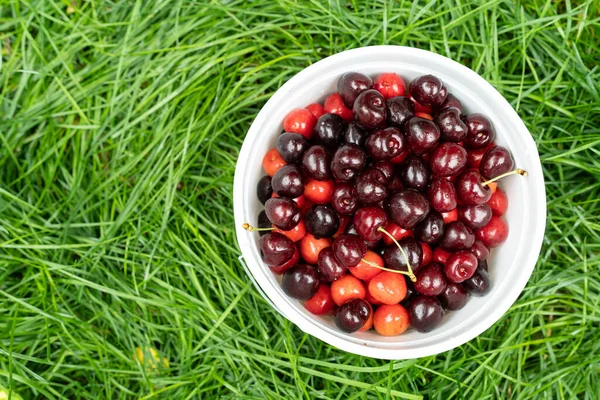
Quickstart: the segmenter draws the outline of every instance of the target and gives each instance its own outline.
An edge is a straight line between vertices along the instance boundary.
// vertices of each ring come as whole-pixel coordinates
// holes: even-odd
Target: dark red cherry
[[[355,332],[362,328],[373,312],[369,304],[364,299],[353,299],[343,304],[337,309],[334,320],[337,327],[342,331],[350,333]]]
[[[336,186],[332,197],[331,204],[333,208],[338,214],[345,215],[351,215],[355,212],[359,205],[358,201],[353,192],[354,191],[353,186],[345,183],[338,183]]]
[[[472,277],[478,265],[478,262],[475,256],[468,250],[463,250],[451,254],[446,261],[444,265],[444,272],[449,280],[456,283],[460,283]]]
[[[284,291],[288,296],[301,300],[309,300],[317,291],[320,284],[320,280],[318,270],[312,266],[304,264],[299,264],[285,271],[282,278],[282,287]]]
[[[368,133],[366,132],[354,122],[350,122],[347,126],[345,131],[344,138],[345,143],[350,144],[354,144],[362,147],[364,145],[366,137],[367,137]]]
[[[262,210],[261,211],[258,215],[257,222],[257,226],[259,229],[262,228],[269,228],[273,227],[271,222],[266,215],[266,211]],[[265,230],[258,230],[259,236],[263,236],[269,233],[269,231]]]
[[[442,264],[438,263],[431,263],[419,269],[416,275],[417,280],[414,284],[415,290],[422,295],[433,296],[440,295],[445,289],[447,285],[447,280],[444,274],[444,268]]]
[[[495,139],[495,131],[490,120],[482,114],[472,114],[464,118],[468,128],[468,133],[464,140],[465,146],[472,148],[478,148],[485,147]]]
[[[418,331],[424,333],[429,332],[439,325],[442,321],[445,313],[441,303],[434,297],[418,295],[412,301],[408,309],[409,312],[411,325]]]
[[[375,161],[370,164],[371,167],[380,170],[384,175],[387,183],[388,182],[396,175],[395,166],[391,161],[379,160],[381,161]]]
[[[431,184],[428,190],[428,197],[431,204],[432,208],[439,212],[449,212],[456,208],[457,204],[457,195],[453,183],[444,179],[434,179]]]
[[[469,297],[469,293],[465,289],[460,283],[449,282],[444,290],[438,297],[438,298],[445,309],[450,310],[460,310],[465,306],[467,301]]]
[[[387,181],[384,174],[380,170],[373,168],[368,168],[360,174],[356,180],[354,187],[354,193],[359,203],[366,205],[372,205],[378,203],[386,198],[387,198],[388,192],[386,185]]]
[[[466,167],[467,161],[467,153],[465,149],[458,144],[450,142],[446,142],[440,144],[432,150],[430,158],[430,164],[432,173],[440,177],[448,177],[459,173]]]
[[[482,296],[486,294],[490,291],[491,287],[491,280],[487,271],[484,268],[478,267],[472,277],[464,281],[463,285],[472,295],[477,296]]]
[[[296,248],[292,240],[282,234],[275,232],[270,232],[259,238],[259,247],[262,260],[270,267],[282,265],[290,259],[291,259],[294,254]]]
[[[419,242],[412,237],[405,237],[397,241],[407,255],[409,263],[413,271],[414,272],[418,271],[421,266],[423,259],[423,254],[422,247]],[[407,271],[406,259],[396,244],[392,243],[386,247],[383,256],[386,267],[395,270]]]
[[[479,166],[479,170],[482,176],[486,179],[491,179],[514,169],[514,161],[510,152],[505,148],[501,146],[494,146],[485,152],[482,158]]]
[[[334,254],[341,264],[345,267],[350,268],[356,266],[361,260],[367,251],[367,248],[363,240],[356,235],[348,234],[342,234],[335,238],[332,246]]]
[[[487,203],[487,201],[491,198],[492,192],[490,188],[482,185],[483,181],[480,173],[471,169],[460,174],[457,178],[455,183],[458,197],[464,205],[475,205]]]
[[[414,104],[408,97],[398,96],[387,100],[388,116],[388,122],[393,126],[400,128],[402,128],[405,122],[412,118],[415,114]]]
[[[421,191],[425,190],[427,188],[431,174],[430,168],[425,160],[419,154],[410,154],[400,167],[399,174],[405,187]]]
[[[368,154],[375,160],[388,160],[397,156],[407,149],[406,140],[403,134],[398,128],[392,127],[387,128],[375,131],[366,138],[365,147]]]
[[[449,93],[446,98],[446,99],[442,105],[440,106],[440,110],[444,110],[450,108],[457,108],[461,114],[463,112],[463,108],[461,103],[453,94]]]
[[[486,260],[479,260],[478,268],[482,268],[486,271],[488,271],[488,264]]]
[[[300,210],[296,202],[287,198],[278,197],[269,199],[265,204],[265,211],[268,218],[272,223],[274,225],[278,228],[285,231],[290,230],[296,226],[300,222],[301,218]]]
[[[307,149],[303,155],[302,160],[302,171],[309,177],[318,180],[327,180],[331,178],[330,163],[330,156],[325,147],[318,145],[314,145]]]
[[[471,248],[475,240],[475,234],[471,229],[459,221],[454,221],[445,225],[443,234],[439,242],[439,246],[443,249],[449,252]]]
[[[490,206],[486,203],[478,205],[472,206],[458,206],[458,212],[459,220],[465,224],[473,229],[479,229],[483,227],[488,224],[491,219],[492,215],[492,211]]]
[[[357,97],[353,107],[354,117],[355,121],[362,127],[369,129],[383,128],[385,126],[386,114],[386,105],[384,97],[377,91],[373,89],[369,89],[364,91]]]
[[[461,111],[457,108],[452,107],[443,109],[438,113],[434,119],[434,121],[440,129],[441,135],[441,139],[450,142],[460,142],[466,137],[468,130],[468,126],[460,119]]]
[[[283,197],[295,198],[301,196],[304,192],[304,179],[302,174],[300,168],[292,164],[287,164],[278,169],[272,179],[271,184],[274,192]]]
[[[353,218],[353,226],[358,236],[366,242],[373,242],[381,239],[383,234],[377,230],[381,227],[384,228],[387,224],[387,216],[384,210],[378,207],[368,206],[358,208]]]
[[[345,126],[344,120],[337,114],[328,113],[323,115],[318,119],[314,129],[315,134],[314,136],[319,143],[327,147],[335,147],[342,139],[344,134]]]
[[[399,174],[395,174],[388,183],[388,189],[390,193],[398,192],[404,190],[405,188],[401,178]]]
[[[411,150],[415,153],[420,154],[424,154],[430,151],[437,143],[440,138],[440,131],[436,124],[432,121],[427,119],[417,117],[413,117],[405,124],[405,133],[408,144]]]
[[[292,164],[300,162],[304,152],[308,147],[308,142],[305,136],[297,133],[283,133],[278,137],[276,145],[277,150],[285,162]]]
[[[424,220],[417,224],[414,229],[414,234],[417,239],[421,242],[429,244],[432,244],[438,241],[442,237],[444,230],[444,223],[442,215],[438,212],[432,209],[427,215]]]
[[[366,164],[366,154],[359,146],[351,144],[344,144],[337,149],[333,157],[331,164],[331,168],[333,175],[338,181],[347,182],[352,180],[357,177],[359,173],[363,170]]]
[[[337,84],[337,91],[340,95],[344,103],[351,110],[359,94],[372,87],[373,83],[371,78],[363,74],[356,72],[347,72],[340,77]]]
[[[273,191],[271,184],[272,177],[265,175],[258,181],[256,189],[257,196],[260,202],[264,205],[267,200],[271,198]]]
[[[406,287],[406,295],[404,299],[400,302],[401,305],[407,309],[410,305],[410,303],[414,297],[419,294],[415,290],[413,282],[407,277],[409,276],[403,276],[405,277]]]
[[[353,221],[350,221],[346,227],[344,231],[345,234],[358,235],[357,231],[354,227]],[[380,239],[375,239],[377,240],[369,241],[365,241],[363,240],[367,246],[368,249],[375,249],[379,248]]]
[[[488,257],[490,253],[489,249],[479,240],[475,240],[474,244],[473,245],[470,250],[476,257],[480,263],[485,261]]]
[[[435,108],[441,106],[444,102],[448,94],[446,89],[441,80],[433,75],[423,75],[411,81],[409,87],[409,91],[412,97],[420,104],[427,107]]]
[[[317,264],[319,272],[321,279],[329,282],[333,282],[341,277],[346,274],[346,267],[344,267],[334,255],[333,248],[330,246],[321,250],[318,255],[318,260]]]
[[[411,189],[406,189],[406,190],[393,194],[390,198],[388,204],[388,212],[392,221],[396,224],[405,229],[411,229],[426,217],[430,210],[430,205],[426,198],[420,193]]]
[[[313,205],[307,212],[305,218],[306,230],[318,239],[321,238],[328,238],[333,236],[337,231],[339,227],[339,218],[334,210],[330,207],[326,205]]]

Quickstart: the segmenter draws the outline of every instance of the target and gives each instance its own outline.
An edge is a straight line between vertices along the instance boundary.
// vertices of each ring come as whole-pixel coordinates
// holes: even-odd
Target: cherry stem
[[[406,275],[410,277],[412,272],[411,270],[411,272],[396,270],[391,269],[383,267],[375,263],[369,261],[363,258],[362,257],[361,261],[375,268],[385,271]],[[416,277],[415,280],[416,282]]]
[[[517,168],[517,169],[505,173],[486,181],[481,184],[482,186],[486,186],[493,182],[497,181],[507,176],[518,174],[518,175],[525,176],[527,175],[527,173],[524,169]]]
[[[271,231],[276,229],[271,227],[269,228],[258,228],[254,227],[248,223],[244,223],[243,226],[244,229],[251,232],[254,231]]]
[[[395,238],[395,237],[388,232],[383,228],[379,227],[377,230],[387,235],[396,245],[400,250],[402,254],[405,259],[408,271],[405,275],[408,275],[412,282],[416,282],[417,280],[416,276],[414,274],[409,262],[407,254]],[[400,271],[403,272],[405,271]]]

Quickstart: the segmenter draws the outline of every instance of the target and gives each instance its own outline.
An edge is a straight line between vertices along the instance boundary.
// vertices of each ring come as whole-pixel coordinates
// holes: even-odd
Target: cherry
[[[387,198],[388,192],[386,185],[387,182],[384,174],[380,170],[373,168],[368,168],[360,174],[356,180],[354,188],[354,194],[359,202],[359,203],[367,205],[375,204]]]
[[[365,300],[372,305],[380,305],[384,303],[382,303],[374,298],[369,292],[367,289],[366,293]]]
[[[334,235],[333,236],[334,239],[338,237],[340,235],[345,233],[346,228],[350,222],[352,217],[344,215],[339,215],[338,213],[338,217],[340,221],[340,225],[338,229]]]
[[[432,75],[423,75],[411,81],[409,88],[409,92],[416,101],[421,104],[428,107],[438,107],[442,105],[446,99],[447,95],[447,90],[440,79]]]
[[[436,296],[441,294],[446,288],[447,284],[447,280],[444,274],[444,268],[442,264],[436,263],[431,263],[420,269],[416,274],[417,280],[414,284],[415,289],[418,293],[429,296]]]
[[[331,293],[329,285],[321,283],[316,293],[308,300],[304,304],[305,308],[310,312],[315,315],[326,315],[330,313],[333,309],[335,305],[331,296]]]
[[[364,145],[366,138],[368,134],[360,127],[354,122],[352,122],[347,125],[344,135],[344,142],[348,144],[353,144],[361,147]]]
[[[384,97],[377,91],[372,89],[371,89],[362,92],[356,99],[353,106],[354,118],[359,125],[365,128],[369,129],[384,128],[386,117],[386,109],[387,109]]]
[[[320,275],[323,280],[330,282],[332,282],[340,278],[346,274],[346,267],[341,264],[337,258],[336,259],[332,246],[325,248],[321,250],[318,256],[318,260],[317,264]]]
[[[331,293],[335,303],[339,306],[353,299],[364,299],[366,295],[366,289],[363,283],[357,278],[350,274],[346,274],[331,284]]]
[[[345,215],[352,215],[357,209],[359,204],[356,198],[353,193],[353,188],[350,184],[340,183],[336,185],[332,198],[331,203],[333,208],[338,214]]]
[[[514,167],[514,161],[510,152],[505,148],[501,146],[494,146],[486,151],[481,160],[479,167],[480,172],[483,177],[487,179],[491,179],[511,171]]]
[[[453,184],[447,180],[441,179],[434,179],[428,189],[428,197],[433,209],[439,212],[448,212],[454,210],[457,205],[457,195]]]
[[[318,289],[320,282],[318,271],[315,267],[304,264],[299,264],[285,271],[282,278],[282,288],[288,296],[301,300],[308,300],[315,295]]]
[[[444,264],[451,253],[446,251],[439,247],[436,247],[433,252],[432,259],[433,262],[441,263]]]
[[[306,228],[305,223],[301,220],[295,227],[290,230],[286,231],[285,231],[278,229],[274,229],[274,232],[277,232],[283,234],[294,242],[296,242],[300,240],[305,236],[306,232]]]
[[[389,160],[399,155],[408,148],[405,137],[399,129],[394,127],[389,127],[387,128],[375,131],[366,138],[365,147],[368,154],[375,160]]]
[[[366,245],[357,235],[349,234],[342,234],[335,239],[332,246],[333,252],[335,256],[344,267],[354,267],[359,263],[367,251]]]
[[[269,266],[269,269],[275,274],[280,275],[284,273],[289,269],[294,266],[297,265],[300,259],[300,254],[297,248],[296,247],[293,256],[286,262],[280,265],[276,266]]]
[[[321,180],[327,180],[331,178],[330,161],[330,157],[325,147],[318,145],[313,145],[304,152],[302,159],[302,164],[301,164],[303,172],[310,178]]]
[[[382,303],[390,305],[397,304],[405,298],[406,294],[406,281],[402,275],[387,271],[383,271],[375,276],[369,281],[368,288],[370,295]]]
[[[266,215],[265,211],[263,209],[259,214],[257,220],[257,227],[260,229],[257,229],[260,236],[266,235],[269,231],[268,228],[271,228],[272,225],[271,222]]]
[[[322,116],[325,112],[324,108],[321,104],[317,103],[312,103],[305,107],[305,108],[311,112],[316,119],[317,119]]]
[[[390,161],[382,160],[378,161],[373,161],[370,166],[373,168],[380,170],[384,175],[387,183],[389,184],[390,180],[394,179],[393,178],[396,174],[395,168],[395,164]]]
[[[491,287],[491,280],[488,273],[485,269],[480,267],[481,268],[477,268],[473,276],[463,282],[463,286],[473,295],[478,297],[486,294],[490,291]]]
[[[380,227],[384,227],[387,223],[387,215],[380,207],[366,206],[358,209],[355,213],[353,219],[353,226],[360,238],[368,242],[380,240],[383,234],[379,230]]]
[[[330,113],[336,114],[343,118],[346,122],[350,122],[353,118],[353,114],[352,110],[345,106],[340,95],[337,93],[333,93],[325,100],[324,107],[325,112]]]
[[[495,146],[495,145],[492,141],[488,146],[480,148],[474,149],[469,149],[467,153],[467,164],[468,168],[479,169],[480,164],[483,156],[487,150]]]
[[[318,256],[321,250],[332,245],[332,240],[328,238],[315,238],[312,234],[308,233],[300,240],[299,246],[300,250],[300,254],[306,263],[314,265],[318,263]]]
[[[464,118],[468,128],[468,132],[464,142],[467,147],[476,148],[485,147],[495,139],[495,131],[490,120],[482,114],[472,114]]]
[[[442,105],[440,106],[440,110],[444,110],[450,108],[457,108],[462,114],[463,110],[461,102],[454,96],[454,95],[449,93],[446,98],[446,99]]]
[[[484,261],[479,261],[478,268],[482,268],[486,271],[488,271],[488,265],[486,260],[482,260]]]
[[[460,310],[465,306],[469,296],[468,292],[465,289],[461,283],[448,282],[446,287],[442,293],[437,297],[445,309],[450,310]]]
[[[373,86],[373,82],[371,78],[363,74],[356,72],[346,72],[338,79],[337,86],[337,90],[341,97],[344,103],[348,108],[352,108],[357,97],[364,91],[371,88]]]
[[[305,217],[305,221],[308,232],[318,238],[326,238],[331,237],[335,234],[339,227],[339,218],[335,212],[331,207],[324,205],[313,205],[308,211]]]
[[[458,108],[450,107],[441,110],[435,117],[434,121],[440,130],[442,140],[453,142],[460,142],[465,138],[468,132],[468,126],[460,119],[461,112]]]
[[[383,256],[386,267],[390,269],[401,271],[408,271],[406,261],[407,257],[412,271],[416,273],[422,264],[423,256],[422,246],[412,237],[406,237],[398,241],[399,246],[404,250],[406,257],[396,244],[388,245],[385,249]]]
[[[315,125],[317,120],[309,110],[305,109],[294,109],[287,114],[283,121],[283,126],[285,131],[288,132],[298,133],[302,135],[308,139],[311,139]]]
[[[367,322],[372,311],[372,309],[368,303],[361,299],[354,299],[344,304],[337,309],[334,320],[337,327],[342,331],[350,333],[358,331]]]
[[[370,310],[369,313],[370,313],[368,319],[358,331],[358,332],[362,332],[370,330],[373,326],[373,320],[374,314],[373,310],[372,305],[367,302]]]
[[[432,108],[430,107],[425,106],[419,103],[411,96],[410,97],[410,98],[414,105],[415,112],[418,113],[432,113]]]
[[[445,313],[441,303],[434,297],[419,295],[412,300],[408,309],[411,325],[418,331],[424,333],[429,332],[439,325],[443,319]]]
[[[271,177],[267,175],[264,176],[258,181],[256,189],[257,196],[260,202],[264,205],[269,198],[271,198],[273,191],[271,184]]]
[[[430,205],[426,198],[420,193],[412,189],[408,189],[403,191],[395,193],[390,197],[388,205],[388,211],[393,222],[405,229],[411,229],[426,217],[430,210]]]
[[[366,164],[366,154],[358,145],[350,144],[344,144],[338,148],[334,154],[331,164],[331,169],[334,177],[339,181],[344,182],[348,182],[354,179],[364,168]]]
[[[346,227],[344,233],[348,234],[357,235],[359,235],[354,227],[354,225],[353,221],[350,221]],[[378,238],[377,240],[369,241],[364,241],[366,244],[368,249],[378,249],[380,240]]]
[[[268,175],[272,177],[276,173],[278,169],[287,164],[286,163],[281,156],[276,148],[268,150],[263,158],[262,165],[263,168]]]
[[[273,225],[280,229],[287,231],[295,227],[301,221],[301,214],[298,205],[293,200],[278,197],[269,199],[265,204],[265,211],[267,216]]]
[[[397,96],[405,96],[406,88],[404,80],[401,77],[394,73],[383,73],[374,80],[373,88],[381,93],[386,99],[390,99]]]
[[[458,221],[458,213],[457,208],[454,209],[448,212],[445,212],[441,213],[445,224],[447,224],[454,221]]]
[[[414,236],[413,231],[404,229],[394,223],[390,221],[387,224],[384,229],[396,240],[399,240],[405,237]],[[386,245],[389,245],[393,243],[391,236],[383,235],[383,240]]]
[[[442,236],[439,242],[439,246],[446,251],[453,251],[467,249],[471,248],[475,240],[475,236],[472,230],[461,222],[455,221],[446,225]]]
[[[465,205],[476,205],[485,203],[491,198],[491,190],[488,186],[484,186],[481,175],[476,171],[472,170],[468,170],[459,175],[456,181],[456,186],[458,197]]]
[[[459,206],[458,209],[459,220],[463,222],[466,225],[473,229],[478,229],[483,227],[488,224],[492,216],[492,212],[491,208],[488,204],[484,203],[479,205],[471,206]]]
[[[399,173],[402,181],[406,187],[417,190],[422,191],[427,188],[431,174],[430,168],[425,160],[419,154],[410,154],[400,167]]]
[[[463,250],[450,255],[444,264],[444,272],[449,280],[456,283],[460,283],[473,276],[478,264],[477,258],[469,251]]]
[[[493,215],[498,216],[502,216],[506,211],[508,207],[508,200],[505,193],[498,187],[492,195],[490,199],[487,204],[489,205],[492,211]]]
[[[401,305],[397,304],[395,305],[383,305],[376,310],[374,314],[373,322],[376,332],[383,336],[396,336],[401,334],[407,330],[409,326],[409,312]]]
[[[470,250],[476,257],[477,258],[479,262],[485,261],[488,257],[490,253],[489,249],[479,240],[475,240],[475,241],[473,245]]]
[[[444,232],[444,223],[443,218],[440,213],[432,209],[427,215],[424,220],[415,226],[414,231],[415,237],[421,242],[429,244],[432,244],[438,241],[442,236]]]
[[[400,303],[403,307],[408,308],[412,299],[418,294],[414,288],[414,285],[411,280],[407,277],[405,277],[405,281],[407,286],[407,292],[405,297]]]
[[[481,240],[484,245],[489,248],[497,247],[505,241],[508,235],[508,227],[504,221],[500,217],[492,216],[489,223],[482,228],[476,231],[476,235],[479,240]]]
[[[390,125],[400,128],[402,128],[406,121],[414,117],[415,113],[415,107],[413,102],[407,97],[394,97],[388,100],[387,99],[388,117],[388,121]]]
[[[467,159],[467,152],[463,147],[455,143],[446,142],[440,144],[432,151],[430,161],[431,169],[434,174],[441,177],[451,176],[459,173],[466,167]]]
[[[431,248],[428,244],[424,243],[421,243],[422,250],[423,256],[422,265],[426,265],[432,262],[433,258],[433,253]]]
[[[388,184],[388,188],[390,193],[398,192],[404,190],[405,188],[401,178],[399,174],[395,174],[389,181]]]
[[[336,186],[334,180],[320,181],[311,178],[306,184],[304,190],[304,194],[305,198],[315,204],[326,204],[331,202],[334,191]]]
[[[374,277],[382,272],[382,268],[384,268],[384,262],[380,255],[370,250],[367,250],[362,259],[354,266],[348,269],[352,275],[366,282],[370,281]],[[379,268],[374,266],[375,265],[379,266]]]
[[[304,193],[304,180],[300,168],[294,165],[289,164],[280,168],[273,177],[271,183],[273,190],[279,196],[294,198],[298,197]]]
[[[409,146],[412,150],[414,152],[418,154],[424,154],[430,151],[437,143],[440,138],[440,131],[435,123],[427,119],[416,117],[414,117],[406,122],[405,129],[406,138]]]
[[[262,260],[269,266],[276,266],[281,265],[291,259],[295,252],[296,248],[292,240],[282,234],[275,232],[270,232],[259,238],[259,248]]]
[[[319,143],[327,147],[335,147],[341,140],[344,134],[345,126],[344,120],[339,115],[331,113],[326,113],[319,118],[315,127],[316,138]]]
[[[296,133],[291,133],[287,132],[282,134],[278,137],[276,147],[278,152],[286,163],[296,163],[300,161],[304,152],[308,147],[308,141],[303,135]]]

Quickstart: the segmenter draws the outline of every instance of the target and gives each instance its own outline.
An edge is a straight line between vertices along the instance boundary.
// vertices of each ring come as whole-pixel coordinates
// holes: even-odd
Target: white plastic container
[[[234,201],[235,223],[238,242],[249,273],[266,299],[284,316],[305,332],[347,352],[376,358],[400,360],[428,356],[450,350],[476,337],[500,319],[518,297],[526,284],[537,261],[543,239],[546,219],[546,199],[540,159],[533,139],[518,115],[504,98],[488,83],[474,71],[445,57],[426,51],[413,48],[396,46],[374,46],[345,51],[322,60],[298,73],[274,94],[258,114],[246,136],[237,164],[234,183]],[[461,101],[467,113],[480,112],[490,118],[496,130],[496,142],[510,149],[517,165],[529,172],[527,177],[512,176],[504,179],[501,184],[509,199],[509,208],[505,217],[509,226],[509,237],[503,245],[493,250],[489,265],[493,288],[485,297],[471,297],[463,310],[448,313],[441,325],[425,335],[412,329],[397,337],[383,337],[374,332],[347,334],[336,328],[332,317],[317,317],[308,312],[300,302],[287,296],[280,287],[280,277],[273,274],[261,260],[258,245],[259,234],[245,231],[241,226],[245,222],[256,224],[257,215],[263,208],[256,196],[256,183],[264,173],[261,164],[264,153],[274,146],[278,135],[282,132],[282,120],[291,109],[303,107],[311,103],[324,101],[327,95],[335,91],[338,78],[347,71],[357,71],[373,77],[382,72],[394,72],[403,77],[408,85],[411,79],[424,74],[433,74],[442,79],[449,91]]]

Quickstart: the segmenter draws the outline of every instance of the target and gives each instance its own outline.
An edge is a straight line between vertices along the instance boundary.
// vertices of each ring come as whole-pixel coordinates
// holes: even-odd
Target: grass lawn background
[[[0,373],[0,386],[11,387],[24,398],[79,399],[321,398],[325,399],[406,398],[543,399],[600,398],[600,68],[600,1],[429,1],[349,2],[301,1],[34,1],[0,0]],[[481,74],[511,102],[536,140],[543,163],[548,201],[548,222],[542,253],[528,286],[508,313],[483,335],[452,351],[419,360],[390,362],[349,355],[306,335],[271,309],[254,290],[238,262],[232,211],[232,181],[237,156],[246,132],[257,112],[280,85],[306,66],[342,50],[381,43],[419,47],[453,58]],[[154,347],[170,364],[155,371],[133,360],[135,347]]]

